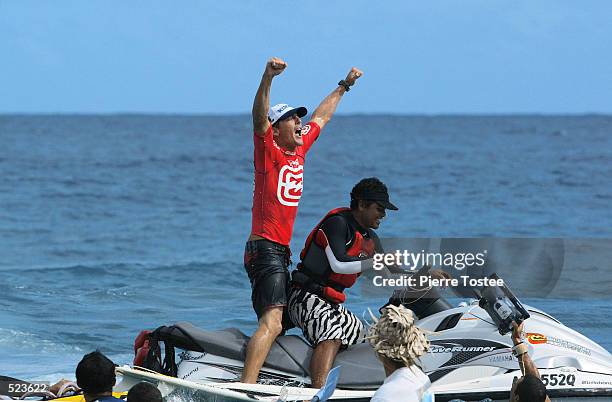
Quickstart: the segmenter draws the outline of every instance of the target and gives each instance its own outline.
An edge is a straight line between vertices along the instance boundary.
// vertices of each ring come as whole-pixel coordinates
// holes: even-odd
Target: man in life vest
[[[314,347],[310,365],[310,371],[312,387],[318,388],[322,386],[334,360],[339,350],[364,341],[365,333],[364,327],[359,319],[342,305],[346,298],[344,290],[352,286],[362,272],[372,267],[374,253],[383,252],[380,241],[373,229],[377,229],[387,210],[399,210],[389,200],[387,188],[378,178],[365,178],[354,186],[351,192],[350,208],[338,208],[329,212],[308,236],[305,246],[300,255],[301,261],[292,275],[292,288],[289,295],[289,314],[293,323],[302,329],[304,336]]]
[[[252,113],[254,132],[254,161],[255,175],[252,214],[252,229],[245,248],[244,265],[252,287],[252,304],[258,319],[258,328],[249,341],[241,381],[247,383],[254,383],[274,341],[279,334],[290,326],[286,311],[289,279],[288,267],[290,259],[289,247],[294,222],[303,188],[303,169],[306,155],[324,127],[330,120],[343,96],[363,73],[356,68],[352,68],[347,75],[328,96],[324,98],[312,115],[308,123],[302,125],[302,119],[307,113],[306,108],[280,104],[270,107],[270,91],[273,78],[284,71],[288,64],[278,58],[273,58],[268,61],[254,100]]]

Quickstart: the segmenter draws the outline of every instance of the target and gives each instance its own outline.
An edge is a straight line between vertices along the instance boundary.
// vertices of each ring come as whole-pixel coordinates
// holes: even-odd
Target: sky
[[[612,113],[612,1],[575,0],[475,0],[303,1],[299,2],[259,0],[230,1],[30,0],[0,0],[0,113],[152,113],[219,114],[248,113],[267,59],[277,55],[289,64],[285,72],[274,80],[271,101],[315,107],[355,65],[364,71],[364,76],[343,100],[339,113],[435,114],[486,114],[531,113],[555,114]]]

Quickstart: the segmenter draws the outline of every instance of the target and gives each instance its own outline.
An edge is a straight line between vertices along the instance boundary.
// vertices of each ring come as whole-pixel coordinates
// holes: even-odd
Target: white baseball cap
[[[304,107],[299,107],[295,108],[290,106],[286,104],[276,104],[270,108],[268,114],[268,118],[271,124],[273,125],[280,120],[282,120],[295,114],[297,114],[300,118],[305,116],[307,113],[307,109]]]

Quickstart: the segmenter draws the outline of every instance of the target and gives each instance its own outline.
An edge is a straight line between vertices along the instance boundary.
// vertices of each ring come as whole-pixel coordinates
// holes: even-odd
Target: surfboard
[[[83,395],[76,395],[74,396],[62,397],[54,399],[51,401],[58,402],[85,402],[85,399]],[[127,394],[127,392],[113,392],[113,396],[117,398],[125,399]]]
[[[320,389],[258,384],[248,384],[235,382],[225,383],[198,383],[164,375],[144,369],[140,369],[125,366],[116,368],[116,373],[122,377],[122,381],[115,387],[114,391],[125,391],[140,381],[154,382],[165,396],[177,389],[184,389],[198,392],[206,395],[227,398],[231,400],[246,401],[260,401],[277,402],[281,394],[284,401],[298,401],[310,400],[318,393]],[[336,389],[328,400],[341,401],[369,401],[375,391],[364,391]]]

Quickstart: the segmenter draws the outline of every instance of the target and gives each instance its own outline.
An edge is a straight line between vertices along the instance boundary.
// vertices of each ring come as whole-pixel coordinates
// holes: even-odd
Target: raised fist
[[[512,338],[513,342],[515,345],[521,342],[523,337],[524,329],[524,321],[519,325],[518,326],[514,320],[512,323],[513,330],[512,333]]]
[[[267,61],[266,67],[265,74],[271,76],[275,76],[281,74],[287,66],[286,62],[279,58],[274,57]]]
[[[355,67],[353,67],[349,73],[344,81],[350,86],[354,85],[357,79],[360,78],[363,74],[363,72]]]

